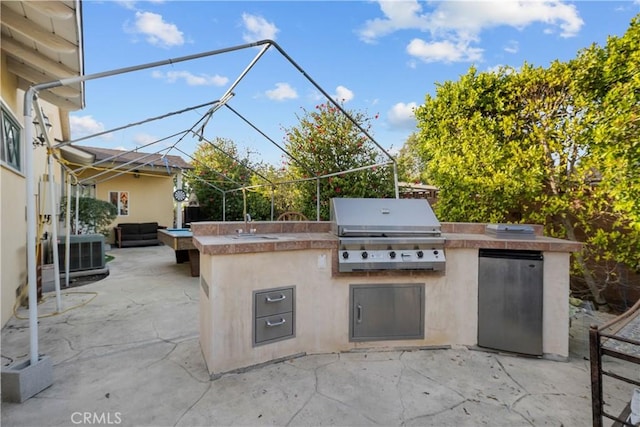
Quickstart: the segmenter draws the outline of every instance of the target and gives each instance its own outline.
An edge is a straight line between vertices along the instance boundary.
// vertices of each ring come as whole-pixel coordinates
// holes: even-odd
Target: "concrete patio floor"
[[[588,318],[573,321],[570,362],[562,362],[513,356],[458,347],[450,349],[383,352],[379,351],[308,355],[210,380],[198,343],[198,300],[199,279],[190,277],[188,264],[176,264],[173,251],[165,246],[111,250],[110,275],[101,281],[63,291],[63,312],[39,319],[39,352],[53,358],[53,385],[21,404],[2,402],[1,426],[67,426],[92,424],[134,426],[184,426],[265,425],[292,426],[341,425],[518,426],[522,425],[583,426],[591,424],[591,403],[586,326],[598,319]],[[2,365],[28,358],[29,333],[26,309],[22,309],[2,330]],[[629,398],[628,389],[607,388],[608,403],[616,407]],[[39,309],[41,317],[56,312],[54,293],[47,293]]]

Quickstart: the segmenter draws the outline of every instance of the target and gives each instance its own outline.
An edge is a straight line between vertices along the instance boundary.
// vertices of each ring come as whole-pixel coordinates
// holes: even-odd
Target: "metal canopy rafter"
[[[196,133],[200,138],[204,138],[204,131],[211,117],[220,107],[225,106],[234,95],[233,91],[247,74],[265,53],[272,46],[311,84],[335,107],[351,121],[389,160],[393,167],[394,186],[396,199],[399,195],[398,187],[397,164],[395,158],[383,147],[335,100],[298,64],[273,40],[266,39],[261,41],[234,46],[155,62],[82,76],[76,76],[33,86],[29,89],[36,93],[40,90],[49,89],[112,76],[188,61],[256,47],[263,47],[259,52],[225,92],[220,100],[212,102],[213,105],[191,129],[192,133],[199,123],[203,122]],[[247,120],[243,116],[239,117],[257,130],[272,143],[298,164],[302,166],[302,163],[281,147],[265,134],[257,129]],[[62,142],[67,145],[77,141]],[[313,172],[306,165],[305,170]],[[169,115],[164,115],[157,118],[163,118]],[[126,128],[126,126],[117,129],[120,130]],[[145,122],[136,122],[140,124]]]
[[[239,188],[243,186],[243,184],[236,181],[231,178],[225,174],[216,170],[201,162],[191,155],[176,147],[174,147],[174,149],[191,159],[191,160],[208,169],[224,179],[235,184],[239,186]]]

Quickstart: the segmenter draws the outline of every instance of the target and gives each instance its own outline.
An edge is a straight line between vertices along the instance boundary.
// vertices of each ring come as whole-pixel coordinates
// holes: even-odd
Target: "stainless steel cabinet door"
[[[424,339],[424,284],[391,284],[389,285],[350,285],[350,292],[351,309],[350,318],[350,341],[358,341],[391,340],[408,339]]]

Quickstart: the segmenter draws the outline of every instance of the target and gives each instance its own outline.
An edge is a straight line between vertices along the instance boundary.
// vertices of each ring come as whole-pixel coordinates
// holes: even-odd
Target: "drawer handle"
[[[286,299],[286,295],[282,294],[279,295],[281,296],[274,298],[272,298],[269,296],[266,297],[266,302],[269,303],[277,302],[282,301]]]
[[[268,320],[266,322],[266,326],[269,327],[274,327],[282,325],[286,323],[286,322],[285,318],[281,318],[280,321],[276,322],[272,322]]]

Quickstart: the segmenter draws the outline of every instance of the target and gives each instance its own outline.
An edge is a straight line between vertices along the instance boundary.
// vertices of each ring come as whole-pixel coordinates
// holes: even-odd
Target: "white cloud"
[[[354,98],[354,94],[352,91],[345,87],[340,85],[336,89],[336,93],[331,97],[339,103],[344,103],[348,102]]]
[[[406,103],[399,102],[392,107],[387,114],[388,121],[391,126],[395,128],[408,129],[412,130],[416,128],[416,121],[414,111],[418,105],[414,102]]]
[[[133,141],[137,147],[149,145],[154,143],[158,141],[158,138],[152,135],[144,133],[138,133],[133,137]]]
[[[558,0],[542,0],[538,1],[522,0],[498,1],[448,1],[434,2],[435,8],[429,12],[423,12],[422,5],[418,0],[404,0],[400,1],[378,0],[382,12],[384,17],[366,21],[358,33],[363,42],[371,43],[382,37],[397,31],[406,30],[417,30],[430,34],[430,41],[415,39],[407,49],[408,53],[417,52],[419,58],[430,62],[435,60],[454,61],[473,61],[481,58],[482,50],[471,47],[471,43],[478,43],[482,32],[487,29],[504,26],[522,29],[534,23],[546,24],[545,32],[559,32],[562,37],[571,37],[576,35],[584,24],[575,6]]]
[[[104,124],[96,120],[90,115],[80,116],[70,115],[69,120],[72,137],[74,139],[81,137],[90,136],[105,131]],[[105,139],[109,139],[112,137],[111,133],[100,136]]]
[[[498,73],[502,70],[503,66],[503,64],[496,64],[496,65],[489,67],[485,70],[489,73]]]
[[[422,9],[417,0],[401,1],[389,1],[379,0],[378,2],[385,18],[378,18],[366,21],[365,26],[358,32],[362,41],[371,42],[378,38],[392,33],[399,30],[408,29],[426,29],[426,15],[419,15]]]
[[[127,9],[134,10],[136,1],[126,0],[118,0],[115,2],[119,4],[123,7]]]
[[[508,26],[523,28],[535,22],[541,22],[560,29],[563,37],[575,36],[584,23],[574,5],[564,3],[558,0],[543,0],[539,1],[521,0],[499,1],[449,1],[437,2],[434,10],[430,13],[422,13],[422,7],[417,0],[407,0],[399,1],[377,0],[385,17],[367,21],[359,33],[362,40],[368,42],[396,31],[415,29],[431,33],[432,35],[445,34],[452,32],[462,35],[466,33],[473,37],[485,29],[501,26]]]
[[[289,99],[295,99],[299,97],[295,89],[291,87],[288,83],[276,83],[276,88],[272,90],[268,90],[265,92],[267,97],[270,99],[278,101],[283,101]]]
[[[134,0],[115,0],[115,4],[116,3],[120,5],[126,9],[133,10],[137,10],[136,3],[140,3],[139,2]],[[155,4],[161,4],[165,3],[165,0],[145,0],[145,2]]]
[[[145,35],[148,42],[153,45],[164,47],[179,46],[184,44],[184,40],[183,33],[179,30],[175,24],[168,23],[164,21],[161,15],[150,12],[136,12],[135,31]]]
[[[415,38],[407,46],[406,50],[410,55],[428,63],[431,62],[443,62],[447,63],[458,62],[471,62],[481,60],[483,50],[479,48],[472,48],[466,43],[460,42],[456,43],[449,41],[428,42]]]
[[[520,29],[537,22],[545,23],[551,28],[560,27],[562,37],[576,36],[584,23],[579,16],[575,5],[567,4],[557,0],[546,0],[536,1],[524,0],[520,1],[512,0],[510,1],[498,1],[440,2],[432,14],[426,15],[428,22],[427,29],[432,32],[446,32],[453,31],[459,34],[468,33],[472,35],[478,35],[482,30],[502,26],[510,26]]]
[[[506,43],[504,50],[508,53],[514,54],[518,52],[519,50],[519,44],[516,40],[511,40]]]
[[[166,73],[158,71],[152,71],[152,77],[159,79],[163,79],[169,83],[174,83],[179,80],[184,80],[187,85],[192,86],[222,86],[229,82],[229,78],[217,75],[210,76],[212,75],[202,74],[196,75],[186,71],[170,71]]]
[[[274,24],[269,22],[264,18],[260,16],[243,13],[242,18],[244,27],[246,31],[243,35],[243,39],[248,43],[250,43],[266,39],[275,40],[276,38],[276,34],[280,31]]]

